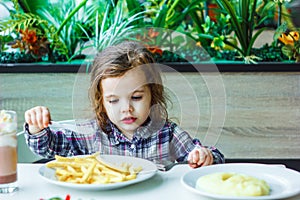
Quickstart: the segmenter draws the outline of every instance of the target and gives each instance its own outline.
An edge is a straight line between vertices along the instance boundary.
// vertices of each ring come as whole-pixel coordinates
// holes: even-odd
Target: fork
[[[166,172],[167,171],[171,170],[174,166],[182,164],[188,164],[188,161],[174,162],[169,161],[165,160],[161,160],[157,161],[155,160],[153,161],[156,165],[158,170]]]
[[[64,123],[55,121],[51,121],[50,124],[50,126],[57,128],[61,128],[68,129],[74,132],[78,132],[76,125],[73,121],[73,123],[68,122],[70,123]]]

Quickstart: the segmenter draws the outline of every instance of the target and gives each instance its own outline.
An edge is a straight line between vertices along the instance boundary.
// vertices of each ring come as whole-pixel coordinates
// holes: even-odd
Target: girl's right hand
[[[28,125],[29,129],[29,132],[32,134],[38,133],[39,132],[45,128],[48,127],[49,124],[51,119],[50,113],[48,108],[43,106],[38,106],[30,109],[25,112],[25,121]]]

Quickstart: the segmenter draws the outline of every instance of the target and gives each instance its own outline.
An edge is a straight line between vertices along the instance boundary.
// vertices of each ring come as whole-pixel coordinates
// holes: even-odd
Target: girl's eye
[[[111,99],[113,100],[108,100],[109,103],[114,104],[112,103],[117,103],[118,101],[118,99]]]
[[[132,100],[137,101],[142,99],[142,96],[132,96]]]

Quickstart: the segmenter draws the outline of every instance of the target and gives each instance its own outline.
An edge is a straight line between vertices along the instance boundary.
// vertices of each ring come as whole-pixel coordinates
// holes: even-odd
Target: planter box
[[[242,62],[219,61],[214,63],[208,62],[204,62],[200,64],[180,63],[163,63],[163,65],[166,65],[179,72],[216,72],[216,66],[219,72],[282,72],[286,71],[291,72],[296,71],[300,71],[300,63],[290,62],[263,62],[256,64],[245,64]],[[75,63],[30,63],[4,64],[0,64],[0,73],[76,73],[80,71],[82,72],[86,72],[88,68],[88,64],[77,62]]]
[[[219,72],[283,72],[288,71],[286,72],[300,71],[300,63],[290,62],[263,62],[256,64],[245,64],[242,62],[232,62],[229,61],[225,62],[217,62],[214,64],[210,63],[192,64],[194,65],[183,63],[167,63],[169,66],[180,72],[215,72],[217,67]]]
[[[78,63],[15,63],[17,64],[11,63],[7,63],[9,64],[0,64],[0,73],[77,73],[82,64]]]

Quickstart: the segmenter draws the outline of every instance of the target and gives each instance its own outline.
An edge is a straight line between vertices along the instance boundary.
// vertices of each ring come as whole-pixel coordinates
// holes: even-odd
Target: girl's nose
[[[126,101],[122,103],[121,110],[122,113],[127,112],[132,112],[133,111],[133,107],[130,102],[131,101]]]

